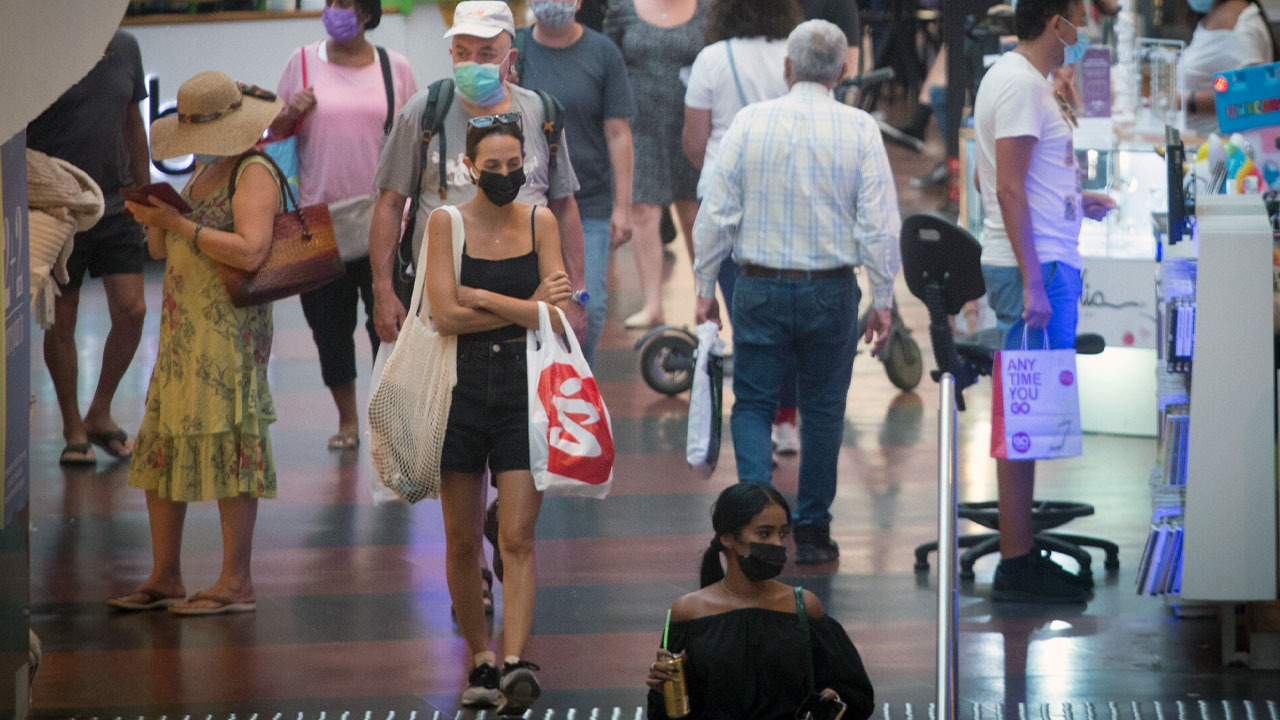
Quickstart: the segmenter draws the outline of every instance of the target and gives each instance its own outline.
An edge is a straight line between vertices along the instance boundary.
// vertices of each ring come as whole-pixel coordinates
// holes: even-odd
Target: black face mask
[[[751,542],[748,555],[737,555],[738,565],[748,579],[754,582],[759,582],[776,578],[782,571],[786,561],[786,546],[763,543]]]
[[[522,166],[505,175],[487,171],[480,171],[477,183],[478,187],[493,204],[501,207],[514,201],[526,179]]]

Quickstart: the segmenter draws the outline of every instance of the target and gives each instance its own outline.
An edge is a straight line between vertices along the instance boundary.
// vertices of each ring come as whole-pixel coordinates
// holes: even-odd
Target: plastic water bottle
[[[587,305],[590,297],[588,292],[584,290],[576,290],[571,295],[571,300],[583,307]]]

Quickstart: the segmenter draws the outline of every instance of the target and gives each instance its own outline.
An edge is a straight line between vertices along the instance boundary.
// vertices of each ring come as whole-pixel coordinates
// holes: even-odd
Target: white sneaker
[[[800,441],[796,423],[790,422],[782,422],[773,424],[771,433],[773,452],[782,455],[792,455],[798,453],[800,449]]]

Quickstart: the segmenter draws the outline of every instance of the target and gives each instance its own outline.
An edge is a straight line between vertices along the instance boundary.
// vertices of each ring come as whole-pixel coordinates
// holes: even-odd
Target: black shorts
[[[457,383],[453,391],[441,462],[442,471],[476,474],[484,473],[486,465],[494,475],[505,471],[530,469],[529,453],[526,343],[518,341],[497,343],[475,342],[458,342]]]
[[[74,291],[81,287],[86,269],[93,278],[117,274],[141,274],[144,268],[146,248],[140,226],[126,213],[104,216],[93,228],[75,235],[73,249],[67,263],[69,282],[65,285],[58,283],[61,289]]]

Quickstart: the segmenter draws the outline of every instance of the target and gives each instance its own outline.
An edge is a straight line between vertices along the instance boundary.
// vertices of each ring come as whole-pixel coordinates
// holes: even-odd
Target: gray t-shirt
[[[126,136],[126,113],[130,104],[141,102],[147,95],[139,47],[135,37],[118,29],[107,47],[103,57],[83,78],[69,89],[27,127],[27,147],[71,163],[85,172],[100,186],[104,196],[104,214],[108,216],[124,212],[124,201],[118,189],[134,185]]]
[[[576,195],[580,216],[592,218],[609,218],[612,211],[612,169],[603,123],[607,118],[628,118],[636,113],[625,63],[617,46],[604,35],[585,27],[583,36],[570,47],[552,48],[540,44],[530,36],[526,42],[522,87],[548,92],[565,107],[565,128],[567,137],[573,138],[576,171],[581,188]]]
[[[517,201],[537,205],[545,205],[549,199],[565,198],[574,194],[578,188],[563,131],[554,176],[548,177],[549,150],[542,129],[544,111],[541,98],[534,92],[508,84],[512,97],[511,112],[519,112],[523,119],[526,181],[517,197]],[[438,135],[432,139],[427,155],[427,165],[421,175],[421,184],[417,191],[421,198],[416,229],[418,235],[425,231],[428,216],[434,209],[446,205],[456,205],[474,199],[477,189],[462,161],[465,155],[467,121],[471,118],[456,95],[443,122],[448,156],[445,163],[447,198],[442,200],[439,194],[440,181],[439,142]],[[419,155],[421,118],[427,103],[429,88],[417,92],[401,109],[382,150],[373,186],[411,197],[414,193],[413,178]]]

